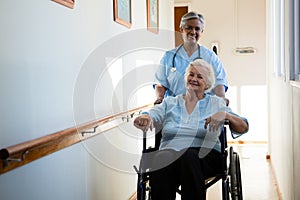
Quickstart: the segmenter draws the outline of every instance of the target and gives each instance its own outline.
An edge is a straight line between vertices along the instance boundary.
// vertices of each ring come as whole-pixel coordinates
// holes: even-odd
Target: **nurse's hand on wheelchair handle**
[[[162,103],[163,99],[164,98],[160,99],[156,99],[154,103],[154,105]]]
[[[147,132],[150,128],[151,132],[153,128],[153,123],[152,119],[149,115],[145,114],[142,115],[137,117],[136,117],[134,121],[134,126],[142,130],[144,131],[142,132]]]
[[[230,101],[228,101],[230,100],[225,97],[223,97],[224,100],[226,104],[226,106],[228,106]]]

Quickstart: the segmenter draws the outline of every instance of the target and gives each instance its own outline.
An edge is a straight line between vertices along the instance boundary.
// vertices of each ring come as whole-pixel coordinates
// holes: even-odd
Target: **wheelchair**
[[[222,181],[222,200],[230,200],[228,199],[237,200],[243,200],[242,183],[241,173],[240,166],[240,161],[238,153],[234,151],[232,146],[228,147],[227,142],[227,127],[228,123],[225,123],[221,132],[219,139],[221,143],[222,161],[222,173],[217,174],[213,177],[206,179],[205,184],[205,188],[207,189],[211,186],[219,181]],[[155,147],[147,147],[147,137],[145,131],[143,134],[143,149],[139,167],[134,166],[134,168],[137,173],[137,200],[151,200],[151,188],[149,184],[149,180],[151,175],[149,168],[147,168],[147,160],[149,157],[147,155],[158,150],[159,148],[161,137],[161,132],[157,132],[155,135]],[[179,187],[176,193],[181,194]],[[234,139],[238,137],[231,134]]]

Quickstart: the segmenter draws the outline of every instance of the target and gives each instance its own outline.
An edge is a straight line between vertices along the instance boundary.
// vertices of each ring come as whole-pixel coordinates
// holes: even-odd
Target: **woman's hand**
[[[147,132],[149,129],[149,127],[152,132],[153,127],[153,123],[152,119],[149,115],[145,114],[142,115],[137,117],[136,117],[134,121],[134,126],[142,130],[144,131],[142,132]]]
[[[225,112],[219,112],[206,119],[204,127],[206,129],[209,124],[209,131],[215,131],[219,129],[224,122],[224,120],[227,120],[229,122],[229,126],[231,130],[237,133],[243,133],[247,132],[249,128],[248,123],[238,116]]]
[[[218,131],[220,129],[224,122],[226,116],[226,112],[218,112],[216,113],[210,117],[206,119],[204,127],[206,130],[209,124],[209,131]]]

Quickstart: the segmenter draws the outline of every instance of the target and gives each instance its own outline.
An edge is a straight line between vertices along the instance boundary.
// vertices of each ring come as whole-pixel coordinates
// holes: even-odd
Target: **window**
[[[290,80],[295,81],[300,81],[300,74],[299,55],[299,0],[290,0],[289,3],[289,8],[290,12],[289,16],[290,20],[290,42],[289,40],[290,46],[290,58],[289,56],[290,62]]]
[[[275,36],[276,40],[275,56],[276,62],[275,60],[276,66],[276,72],[274,72],[278,75],[276,76],[283,77],[285,76],[285,22],[284,18],[285,18],[284,0],[280,0],[276,1],[276,13],[278,13],[277,17],[276,18],[277,25],[276,26],[276,33],[277,35]]]
[[[270,25],[271,33],[271,40],[270,48],[271,58],[272,73],[274,76],[281,77],[285,77],[285,56],[284,52],[285,48],[285,23],[284,16],[285,18],[284,0],[277,0],[275,1],[270,1],[272,10],[271,16],[270,21],[271,19],[271,27]]]

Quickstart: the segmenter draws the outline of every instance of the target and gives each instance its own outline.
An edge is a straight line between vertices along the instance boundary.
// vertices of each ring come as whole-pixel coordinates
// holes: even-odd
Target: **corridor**
[[[274,176],[272,172],[271,164],[271,160],[265,158],[266,157],[268,150],[267,144],[229,144],[229,146],[233,146],[234,150],[239,154],[240,158],[241,172],[242,178],[243,200],[280,200],[277,190],[276,183]],[[207,196],[208,196],[207,200],[212,200],[221,199],[221,185],[220,181],[214,186],[208,190]]]
[[[280,199],[278,195],[275,178],[272,170],[271,163],[271,159],[265,159],[268,151],[267,144],[254,144],[256,145],[248,144],[243,145],[238,145],[234,146],[235,150],[239,153],[241,161],[241,167],[243,188],[244,200],[278,200]]]

